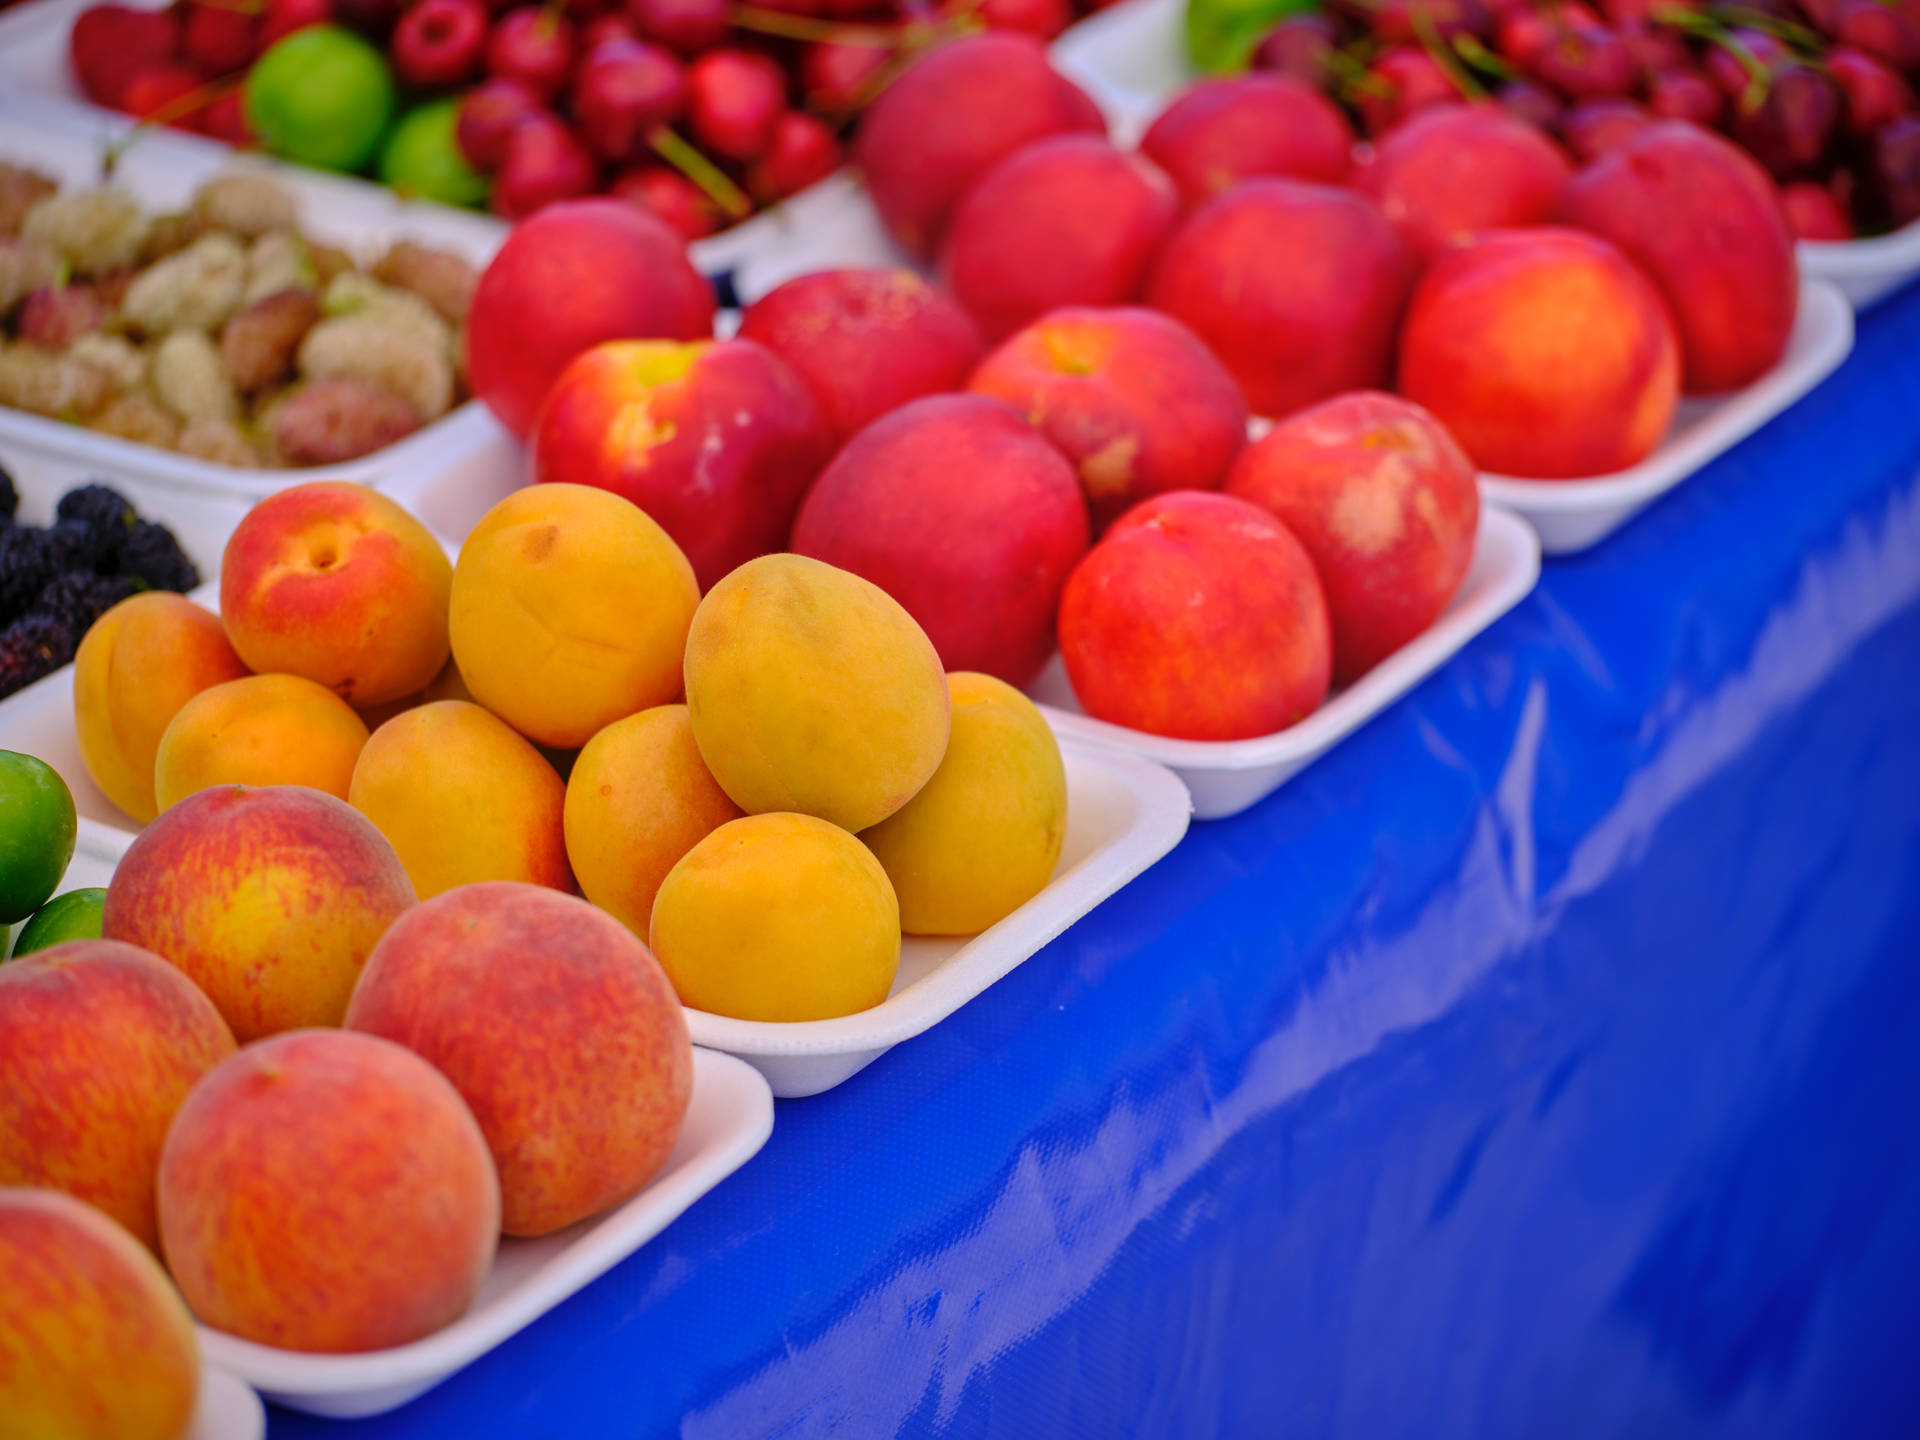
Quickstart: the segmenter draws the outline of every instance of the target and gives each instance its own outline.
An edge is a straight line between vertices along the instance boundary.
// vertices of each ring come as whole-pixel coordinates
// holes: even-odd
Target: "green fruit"
[[[1316,0],[1188,0],[1185,27],[1189,53],[1196,67],[1208,73],[1237,72],[1245,69],[1254,47],[1277,23],[1291,15],[1317,10]]]
[[[380,53],[362,38],[335,26],[317,25],[304,28],[273,44],[254,65],[244,84],[243,103],[247,119],[270,152],[301,163],[344,171],[362,170],[373,158],[394,111],[395,93],[392,77]]]
[[[28,917],[49,898],[65,872],[74,850],[77,828],[75,806],[67,785],[51,766],[31,756],[0,750],[0,925],[10,925]]]
[[[13,959],[69,940],[100,939],[106,890],[102,888],[83,888],[64,893],[53,898],[35,912],[18,933],[13,950]]]
[[[420,105],[404,115],[393,129],[383,149],[379,164],[379,178],[403,196],[429,199],[450,205],[476,207],[485,205],[489,192],[488,180],[469,165],[455,138],[460,101],[456,97]]]

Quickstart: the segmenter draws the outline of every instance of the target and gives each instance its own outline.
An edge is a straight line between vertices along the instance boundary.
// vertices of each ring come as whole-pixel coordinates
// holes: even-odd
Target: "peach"
[[[162,735],[180,709],[203,690],[249,673],[229,642],[217,616],[179,595],[151,590],[120,602],[96,621],[78,647],[73,675],[76,736],[82,760],[90,776],[110,801],[138,823],[150,822],[160,811],[154,788],[155,760]]]
[[[375,731],[388,720],[425,704],[443,700],[461,700],[472,702],[473,698],[455,662],[450,658],[439,674],[423,689],[378,706],[357,708],[357,712],[370,731]]]
[[[1064,131],[1104,133],[1106,127],[1097,108],[1078,88],[1051,69],[1044,46],[1031,37],[999,31],[957,39],[927,53],[883,90],[864,115],[852,152],[881,218],[891,233],[911,255],[925,260],[935,253],[951,209],[977,177],[1025,143]]]
[[[501,1214],[499,1182],[480,1127],[452,1084],[419,1055],[374,1035],[303,1029],[248,1046],[213,1070],[187,1097],[166,1140],[159,1172],[159,1208],[165,1260],[200,1321],[247,1340],[291,1350],[334,1353],[370,1351],[406,1344],[445,1326],[465,1312],[492,1265]]]
[[[0,1318],[0,1410],[9,1440],[185,1440],[197,1403],[201,1363],[190,1316],[156,1260],[105,1215],[64,1194],[51,1190],[0,1188]]]
[[[573,356],[602,341],[623,338],[697,339],[711,335],[715,305],[712,289],[688,260],[683,240],[659,219],[619,199],[592,199],[552,204],[515,227],[480,278],[469,310],[465,360],[472,390],[516,438],[527,437],[546,392]]]
[[[787,1022],[832,1018],[870,1008],[885,999],[897,973],[901,939],[898,904],[885,870],[869,850],[845,830],[809,815],[776,812],[753,815],[723,825],[696,845],[671,869],[660,888],[652,916],[651,944],[682,1002],[693,1008],[745,1020]]]
[[[533,480],[597,486],[633,502],[660,525],[686,555],[703,590],[746,560],[783,548],[799,501],[832,450],[832,439],[813,395],[781,357],[751,341],[699,342],[609,341],[581,353],[563,371],[546,398],[529,445]]]
[[[1344,390],[1382,386],[1388,378],[1394,335],[1412,278],[1412,263],[1396,232],[1371,200],[1351,192],[1288,179],[1245,180],[1194,211],[1166,242],[1148,286],[1146,302],[1184,322],[1208,344],[1236,378],[1255,413],[1277,417]]]
[[[447,1077],[471,1109],[492,1153],[500,1179],[502,1230],[513,1237],[546,1235],[629,1198],[657,1174],[674,1148],[692,1089],[692,1052],[685,1020],[669,980],[644,944],[617,920],[576,897],[518,883],[490,882],[463,886],[423,903],[396,922],[372,953],[348,1011],[346,1027],[405,1045]]]
[[[838,442],[881,416],[924,395],[962,389],[985,348],[977,328],[960,304],[908,269],[831,269],[801,276],[780,285],[745,309],[738,335],[770,348],[788,362],[814,393]]]
[[[1200,203],[1241,180],[1258,176],[1283,176],[1334,185],[1346,180],[1355,136],[1344,115],[1330,99],[1299,80],[1278,75],[1256,73],[1237,77],[1202,80],[1183,91],[1157,116],[1140,141],[1141,152],[1170,176],[1188,203]]]
[[[1057,741],[1033,702],[1003,681],[970,671],[947,676],[952,710],[951,735],[945,757],[932,778],[906,807],[860,836],[885,870],[897,896],[902,930],[912,935],[972,935],[988,928],[1036,896],[1050,882],[1065,842],[1068,805],[1067,780]]]
[[[1752,158],[1728,141],[1686,122],[1654,124],[1580,173],[1566,192],[1562,219],[1611,241],[1654,280],[1672,314],[1681,345],[1685,394],[1712,394],[1745,386],[1774,366],[1785,351],[1796,317],[1798,285],[1793,241],[1774,182]]]
[[[512,493],[488,511],[468,535],[455,568],[451,602],[451,639],[460,672],[478,702],[543,747],[575,748],[614,720],[678,697],[687,632],[701,594],[686,556],[658,524],[628,500],[597,488],[551,482]]]
[[[1493,104],[1442,104],[1419,112],[1381,138],[1370,161],[1356,169],[1354,186],[1375,200],[1413,254],[1426,261],[1459,236],[1486,229],[1537,224],[1551,219],[1573,172],[1566,155],[1536,127]]]
[[[565,848],[584,895],[644,938],[647,934],[655,895],[666,873],[694,845],[719,826],[743,814],[713,778],[698,750],[687,705],[653,707],[607,726],[580,751],[566,785],[564,816]]]
[[[391,843],[421,900],[478,881],[519,881],[570,892],[572,886],[561,823],[565,786],[551,764],[528,741],[482,707],[457,699],[423,704],[388,721],[369,738],[354,769],[347,798]]]
[[[1002,160],[975,182],[955,207],[941,247],[940,266],[944,281],[990,342],[997,342],[1046,312],[1064,305],[1115,305],[1138,299],[1148,268],[1175,219],[1179,203],[1171,182],[1152,163],[1092,135],[1062,135],[1032,143]]]
[[[338,1024],[368,953],[389,924],[416,901],[404,868],[378,829],[343,802],[306,788],[224,786],[191,795],[159,816],[128,847],[108,887],[102,923],[103,937],[147,948],[177,967],[211,999],[240,1044],[298,1026]]]
[[[363,486],[339,482],[313,482],[287,488],[257,503],[241,521],[225,547],[220,582],[221,620],[237,654],[254,672],[298,675],[326,686],[354,706],[380,705],[421,689],[437,676],[448,660],[447,609],[452,567],[435,537],[395,502]]]
[[[146,950],[109,940],[78,940],[57,944],[0,967],[0,1184],[54,1187],[98,1207],[150,1248],[158,1249],[153,1182],[166,1130],[185,1095],[200,1076],[235,1050],[232,1034],[210,1001],[180,972]]]
[[[981,396],[935,396],[910,403],[856,435],[824,471],[801,508],[792,537],[792,550],[862,576],[899,601],[930,637],[945,668],[984,670],[1018,685],[1031,682],[1053,649],[1053,616],[1064,579],[1089,544],[1088,509],[1071,465],[1007,405]]]
[[[162,735],[155,762],[155,798],[163,811],[190,794],[219,785],[304,785],[345,800],[356,761],[368,737],[367,725],[333,692],[315,682],[293,675],[252,675],[208,688],[183,705]]]
[[[1216,489],[1246,440],[1247,405],[1235,380],[1192,332],[1171,316],[1143,308],[1122,307],[1108,310],[1069,308],[1051,313],[1003,343],[974,372],[969,389],[1014,405],[1076,467],[1098,529],[1142,498],[1170,489]]]
[[[1656,288],[1619,250],[1600,238],[1572,230],[1544,227],[1484,233],[1444,253],[1429,267],[1414,294],[1401,334],[1398,389],[1445,424],[1478,466],[1492,472],[1536,478],[1569,478],[1609,473],[1635,464],[1657,448],[1673,417],[1679,390],[1679,349],[1673,322]]]
[[[1088,715],[1149,733],[1198,740],[1237,740],[1281,731],[1316,709],[1329,689],[1332,641],[1325,599],[1306,550],[1279,520],[1246,500],[1204,492],[1175,492],[1146,500],[1115,523],[1069,578],[1060,609],[1060,649],[1074,694]]]
[[[728,798],[749,814],[781,810],[813,814],[853,832],[879,822],[910,800],[937,768],[948,739],[949,707],[939,656],[915,620],[880,588],[848,572],[803,556],[783,554],[752,560],[721,581],[701,602],[686,643],[685,678],[690,722],[701,757]]]
[[[1478,527],[1479,498],[1474,465],[1444,427],[1418,405],[1379,392],[1356,392],[1294,414],[1244,451],[1227,478],[1226,492],[1255,504],[1279,518],[1307,550],[1323,589],[1331,623],[1334,683],[1347,685],[1436,621],[1457,591],[1471,564]]]

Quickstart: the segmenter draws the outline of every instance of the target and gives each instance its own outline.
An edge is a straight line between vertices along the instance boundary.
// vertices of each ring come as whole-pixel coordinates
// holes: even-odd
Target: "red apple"
[[[911,402],[857,433],[828,465],[802,504],[792,535],[792,550],[860,575],[890,593],[926,631],[947,670],[980,670],[1018,686],[1032,682],[1053,648],[1054,614],[1065,578],[1088,545],[1089,521],[1080,486],[1066,460],[1008,406],[978,395],[936,395]]]
[[[616,164],[638,160],[648,150],[647,137],[655,128],[677,119],[687,103],[688,81],[685,67],[667,50],[647,42],[615,40],[587,53],[576,75],[573,88],[573,108],[581,133],[589,145],[603,158]]]
[[[778,355],[750,341],[678,343],[658,340],[625,340],[602,343],[572,359],[547,396],[529,442],[533,481],[593,485],[629,499],[662,526],[686,554],[704,591],[745,561],[784,547],[795,509],[833,448],[830,434],[811,393]]]
[[[395,72],[405,84],[426,88],[465,84],[478,70],[488,41],[488,15],[480,0],[419,0],[399,19],[390,44]]]
[[[786,74],[772,58],[752,51],[724,48],[701,54],[688,69],[689,125],[696,142],[719,158],[745,162],[759,158],[773,142],[786,101]]]

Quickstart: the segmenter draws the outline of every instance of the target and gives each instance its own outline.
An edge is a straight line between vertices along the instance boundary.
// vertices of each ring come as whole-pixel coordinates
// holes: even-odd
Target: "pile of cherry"
[[[75,72],[90,100],[245,147],[253,142],[234,82],[276,41],[308,25],[332,23],[356,31],[382,48],[397,84],[414,96],[461,94],[459,143],[469,163],[493,179],[492,208],[516,220],[556,200],[596,193],[617,194],[655,212],[688,240],[706,235],[812,185],[841,164],[843,136],[860,109],[921,52],[968,29],[1007,29],[1049,39],[1102,0],[580,0],[515,5],[512,0],[180,0],[162,11],[99,4],[83,15],[74,43]]]
[[[1920,0],[1744,0],[1736,5],[1664,0],[1570,0],[1339,0],[1322,12],[1284,20],[1255,50],[1252,65],[1312,82],[1345,104],[1375,136],[1429,104],[1487,95],[1558,136],[1580,160],[1592,159],[1658,119],[1681,119],[1718,129],[1749,151],[1781,182],[1790,222],[1801,239],[1840,240],[1891,229],[1920,217],[1920,111],[1911,82],[1920,76]]]

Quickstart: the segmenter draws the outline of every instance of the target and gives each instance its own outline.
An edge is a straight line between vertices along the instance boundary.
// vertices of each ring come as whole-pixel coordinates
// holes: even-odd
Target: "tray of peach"
[[[299,786],[198,791],[136,837],[83,819],[63,887],[104,887],[99,939],[71,939],[0,967],[0,1088],[12,1113],[34,1116],[41,1141],[27,1154],[0,1137],[0,1167],[27,1189],[0,1192],[0,1252],[9,1243],[9,1197],[26,1196],[126,1262],[129,1292],[158,1309],[176,1343],[112,1357],[116,1402],[194,1412],[186,1440],[257,1440],[264,1425],[254,1393],[315,1415],[368,1416],[403,1404],[517,1332],[634,1252],[756,1153],[772,1130],[771,1094],[750,1065],[694,1045],[662,969],[624,926],[578,898],[528,884],[477,885],[418,904],[405,871],[373,825],[341,801]],[[62,1087],[81,1056],[87,1085]]]

